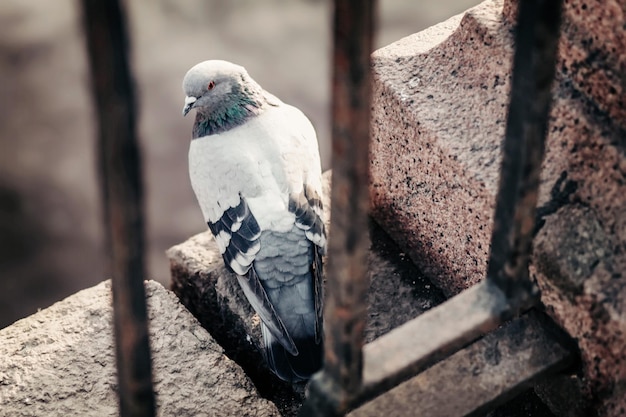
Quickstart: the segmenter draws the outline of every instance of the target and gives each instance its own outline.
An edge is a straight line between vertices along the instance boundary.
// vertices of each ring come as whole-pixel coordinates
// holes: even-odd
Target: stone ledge
[[[502,0],[487,1],[464,14],[374,52],[373,129],[371,156],[371,187],[372,215],[435,283],[451,296],[481,280],[485,274],[500,161],[500,149],[505,127],[513,49],[511,17],[517,3],[507,0],[505,15]],[[620,415],[626,407],[626,274],[626,177],[624,101],[616,99],[614,75],[625,64],[623,50],[607,50],[598,39],[608,39],[606,46],[622,45],[625,37],[611,32],[611,28],[624,23],[624,14],[606,15],[599,3],[586,15],[580,2],[566,3],[563,44],[560,56],[540,191],[537,228],[530,274],[542,290],[542,301],[551,317],[577,341],[582,360],[580,385],[600,415]],[[626,9],[624,0],[610,2],[613,8]],[[584,28],[591,43],[582,42],[579,28]]]
[[[118,415],[110,292],[110,282],[109,281],[79,292],[55,304],[0,331],[0,415],[19,417],[72,415],[79,416],[114,416]],[[279,412],[271,402],[260,398],[251,382],[237,365],[223,354],[223,350],[180,303],[176,296],[154,281],[146,281],[146,285],[155,389],[159,416],[280,416]]]

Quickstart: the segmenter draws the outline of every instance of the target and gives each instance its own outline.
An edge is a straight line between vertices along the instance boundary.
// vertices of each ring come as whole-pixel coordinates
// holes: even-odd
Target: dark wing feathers
[[[237,253],[241,255],[247,253],[252,246],[256,242],[247,238],[236,231],[231,231],[231,237],[229,247],[235,249],[233,253]]]
[[[254,257],[259,252],[261,229],[242,196],[238,205],[225,210],[220,219],[214,223],[209,222],[208,226],[216,239],[221,240],[225,248],[222,254],[227,268],[238,275],[239,282],[247,298],[270,332],[291,355],[298,355],[298,349],[275,310],[253,266]],[[306,237],[313,243],[314,258],[310,269],[314,282],[316,322],[315,341],[319,343],[322,337],[322,304],[323,300],[322,257],[325,251],[326,233],[322,216],[323,204],[317,193],[312,187],[306,185],[300,194],[291,194],[289,200],[289,209],[295,216],[296,226],[305,232]],[[223,238],[218,238],[221,232]]]
[[[227,209],[222,215],[220,219],[214,223],[208,222],[208,226],[216,239],[228,242],[222,254],[227,268],[238,275],[239,282],[248,300],[261,319],[276,338],[291,354],[297,355],[298,351],[294,343],[268,297],[252,265],[255,255],[259,252],[261,231],[244,198],[240,198],[240,202],[238,206]],[[228,239],[223,240],[219,237],[220,233],[228,235]]]
[[[315,244],[322,252],[324,255],[326,243],[326,234],[324,222],[322,217],[323,209],[323,203],[314,188],[305,184],[303,191],[299,194],[291,194],[289,200],[289,210],[295,214],[297,227],[305,231],[307,238]]]
[[[299,194],[294,194],[290,195],[289,204],[289,210],[295,214],[297,227],[305,231],[306,237],[315,244],[313,246],[314,258],[311,267],[311,274],[314,280],[316,323],[316,342],[320,343],[322,336],[323,300],[323,274],[322,257],[325,252],[326,238],[325,224],[322,217],[323,209],[323,204],[317,192],[311,187],[305,184],[303,191]]]
[[[254,222],[249,221],[247,222],[242,222],[241,227],[237,231],[238,234],[244,238],[249,240],[257,238],[257,240],[261,232],[258,224],[255,220]]]
[[[208,222],[208,227],[221,245],[222,254],[226,264],[229,269],[240,274],[245,274],[250,267],[254,258],[260,247],[259,238],[261,233],[260,228],[256,220],[250,211],[246,201],[241,197],[239,204],[224,211],[221,217],[214,223]]]
[[[216,236],[222,231],[226,230],[226,229],[223,223],[220,218],[216,223],[207,222],[209,228],[213,235]]]
[[[322,326],[323,320],[323,271],[322,256],[321,252],[316,245],[314,248],[314,261],[311,268],[311,273],[314,278],[314,295],[316,318],[315,340],[319,344],[323,336],[323,330]]]
[[[248,272],[245,276],[237,275],[238,280],[247,298],[265,325],[280,343],[291,355],[297,355],[298,351],[294,342],[285,327],[282,321],[276,312],[266,293],[254,268],[250,268]]]

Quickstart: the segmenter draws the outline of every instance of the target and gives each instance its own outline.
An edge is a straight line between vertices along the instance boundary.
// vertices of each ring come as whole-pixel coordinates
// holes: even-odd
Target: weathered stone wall
[[[515,2],[488,1],[459,16],[374,52],[374,106],[371,172],[372,214],[429,276],[451,296],[484,278],[490,242],[491,228],[510,85]],[[603,2],[566,2],[546,155],[543,168],[531,274],[540,287],[544,306],[553,319],[577,340],[582,360],[580,386],[600,415],[624,415],[626,407],[626,186],[626,112],[624,91],[626,52],[626,0]]]

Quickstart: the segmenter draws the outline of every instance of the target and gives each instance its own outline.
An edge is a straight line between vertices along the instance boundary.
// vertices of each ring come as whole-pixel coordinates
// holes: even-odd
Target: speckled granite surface
[[[461,15],[374,52],[374,105],[371,173],[372,214],[427,275],[451,296],[479,281],[485,275],[500,160],[500,147],[504,134],[513,48],[512,39],[515,2],[487,1]],[[580,386],[600,415],[622,415],[626,407],[626,199],[626,119],[624,93],[625,27],[626,1],[566,2],[562,38],[540,192],[531,274],[542,290],[542,301],[551,317],[576,340],[581,351]]]

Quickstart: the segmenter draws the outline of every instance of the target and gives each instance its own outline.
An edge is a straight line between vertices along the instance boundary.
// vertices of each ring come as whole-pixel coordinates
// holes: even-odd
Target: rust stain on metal
[[[368,285],[366,274],[368,241],[365,237],[368,229],[367,214],[369,203],[369,133],[371,88],[370,59],[373,44],[372,39],[375,0],[334,0],[334,43],[332,91],[333,177],[331,195],[333,207],[327,274],[327,298],[325,302],[325,365],[321,374],[315,375],[310,384],[310,397],[300,411],[300,415],[341,415],[346,411],[349,401],[361,387],[363,355],[362,350],[367,307],[366,296]]]

